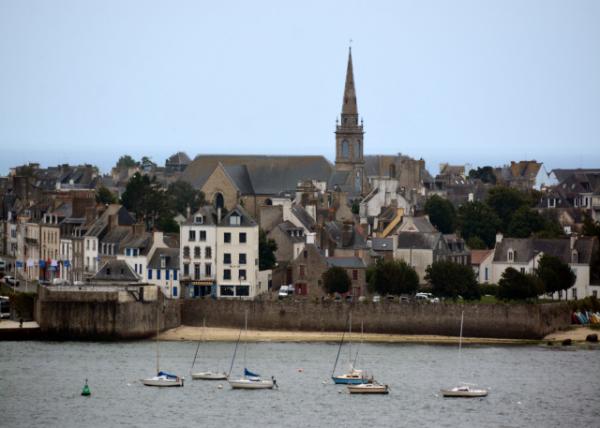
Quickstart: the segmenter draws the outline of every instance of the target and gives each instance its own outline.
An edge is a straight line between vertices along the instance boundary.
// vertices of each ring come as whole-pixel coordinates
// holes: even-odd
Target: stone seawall
[[[156,321],[159,316],[159,327],[160,331],[180,326],[180,314],[179,301],[166,300],[161,293],[155,294],[152,299],[145,300],[123,291],[57,291],[39,287],[35,310],[35,318],[40,326],[40,337],[45,338],[88,340],[115,340],[147,338],[156,334]]]
[[[458,336],[462,310],[465,315],[463,336],[468,337],[530,339],[539,339],[551,332],[570,325],[570,311],[566,303],[534,304],[434,304],[383,302],[377,303],[366,302],[362,303],[318,302],[307,300],[259,301],[230,301],[205,299],[182,301],[181,306],[181,321],[183,325],[201,326],[204,318],[209,327],[241,327],[244,322],[244,314],[247,309],[249,328],[263,330],[332,331],[341,331],[345,329],[349,311],[351,312],[355,332],[363,321],[365,331],[373,333],[434,335]]]

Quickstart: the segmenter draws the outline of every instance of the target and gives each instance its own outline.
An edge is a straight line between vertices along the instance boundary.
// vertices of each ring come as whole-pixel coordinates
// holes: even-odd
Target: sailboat
[[[242,377],[235,379],[231,379],[230,376],[234,363],[237,352],[237,350],[241,337],[242,329],[240,331],[232,359],[228,377],[228,382],[233,389],[272,389],[276,386],[276,382],[273,376],[269,379],[262,379],[260,375],[251,371],[246,368],[246,361],[247,339],[244,342],[244,369]],[[247,319],[248,313],[246,310],[245,315],[245,327],[244,327],[247,337]]]
[[[368,383],[369,379],[363,371],[355,368],[356,360],[358,356],[358,350],[353,363],[352,358],[351,343],[349,338],[349,358],[348,362],[349,366],[349,372],[336,376],[335,372],[341,351],[344,340],[345,333],[344,331],[339,346],[331,377],[335,384],[349,384],[354,385]],[[352,323],[351,314],[349,314],[349,336],[351,335],[352,327]]]
[[[382,384],[374,380],[372,376],[367,379],[366,383],[352,384],[347,384],[348,392],[351,394],[389,394],[389,386],[386,384]],[[361,341],[357,349],[356,354],[354,361],[355,366],[358,359],[358,354],[361,346],[363,342],[364,330],[363,324],[361,321]]]
[[[462,383],[455,387],[441,390],[442,395],[445,397],[468,398],[483,397],[487,396],[488,392],[486,389],[481,388],[477,388],[472,384]],[[459,345],[459,355],[458,360],[460,366],[462,343],[463,326],[464,318],[464,311],[462,311],[461,316],[460,332]]]
[[[224,372],[202,371],[204,372],[191,372],[192,379],[197,380],[226,380],[228,377],[228,373]],[[205,342],[205,336],[206,324],[204,319],[203,321],[203,340],[198,342],[198,344],[191,369],[192,371],[196,360],[201,342]]]
[[[166,387],[183,387],[184,383],[184,378],[175,375],[170,373],[166,372],[160,370],[159,338],[159,315],[158,306],[159,304],[157,299],[156,334],[156,367],[157,375],[150,378],[142,379],[142,383],[147,386]]]

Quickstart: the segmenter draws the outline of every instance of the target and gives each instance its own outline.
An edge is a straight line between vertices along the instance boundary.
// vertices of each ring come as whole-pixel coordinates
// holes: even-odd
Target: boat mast
[[[360,341],[356,351],[354,360],[353,364],[354,368],[356,366],[359,353],[359,351],[363,343],[364,337],[364,321],[361,321],[361,341]]]
[[[202,339],[203,342],[204,338],[205,319],[204,317],[203,319],[203,334],[201,340],[198,341],[197,347],[190,372],[193,368],[196,360],[200,345]]]
[[[236,344],[234,349],[234,353],[232,358],[230,368],[228,373],[228,377],[229,377],[232,371],[234,363],[236,356],[237,351],[243,329],[241,327],[240,330]]]
[[[248,331],[248,327],[247,323],[248,317],[248,309],[246,309],[245,312],[245,328],[244,326],[245,333],[244,352],[243,360],[244,368],[246,368],[246,362],[247,346],[248,338],[247,340]]]
[[[157,303],[156,324],[156,369],[157,375],[160,371],[159,366],[159,317],[160,313],[159,309],[160,305],[159,301],[159,297],[157,294]]]
[[[341,351],[344,340],[346,326],[344,326],[343,332],[336,357],[332,372],[332,377],[334,376],[337,365]],[[348,320],[347,318],[347,322],[348,324]]]
[[[464,317],[464,309],[461,313],[461,317],[460,332],[459,340],[458,359],[458,364],[457,377],[458,377],[461,371],[462,367],[461,355],[462,345],[463,327]],[[458,379],[457,382],[460,382],[460,379]]]
[[[349,345],[349,358],[348,362],[351,367],[351,369],[355,368],[352,366],[352,353],[351,342],[352,324],[352,320],[351,311],[349,314],[349,337],[348,341]]]

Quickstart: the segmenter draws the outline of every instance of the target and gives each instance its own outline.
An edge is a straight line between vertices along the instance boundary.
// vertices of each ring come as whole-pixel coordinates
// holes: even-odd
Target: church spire
[[[358,122],[358,113],[354,81],[352,59],[352,54],[351,47],[349,47],[349,51],[347,68],[343,102],[342,109],[342,123],[344,123],[344,115],[352,116],[356,116],[356,125]]]

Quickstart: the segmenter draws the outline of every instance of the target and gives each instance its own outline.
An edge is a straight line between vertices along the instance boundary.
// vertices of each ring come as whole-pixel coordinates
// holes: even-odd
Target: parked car
[[[439,303],[439,298],[435,297],[434,297],[432,293],[422,292],[418,292],[420,293],[416,293],[415,298],[416,301],[424,301],[432,303]]]
[[[282,285],[279,290],[278,295],[278,299],[283,299],[293,294],[293,287],[291,286],[286,285]]]
[[[4,279],[5,284],[15,287],[16,286],[18,287],[20,282],[13,277],[11,276],[6,276],[2,279]]]
[[[405,295],[401,295],[399,298],[399,302],[402,303],[407,303],[411,301],[410,296]]]

